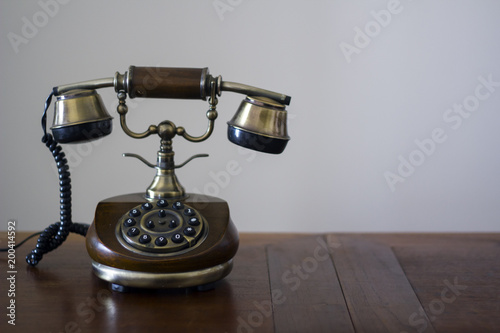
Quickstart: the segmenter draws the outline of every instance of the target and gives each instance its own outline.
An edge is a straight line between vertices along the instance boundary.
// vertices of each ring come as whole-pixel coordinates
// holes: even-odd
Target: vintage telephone
[[[51,152],[58,166],[60,189],[60,221],[46,228],[39,236],[36,248],[26,257],[28,264],[36,266],[44,254],[58,247],[72,231],[86,236],[86,247],[91,258],[94,273],[100,278],[111,283],[113,290],[122,291],[129,287],[148,288],[182,288],[186,287],[211,288],[214,282],[224,278],[232,270],[232,259],[237,251],[239,240],[237,231],[231,219],[227,202],[215,197],[185,192],[175,174],[175,169],[181,167],[194,158],[208,156],[202,154],[193,156],[181,165],[175,165],[171,139],[178,135],[193,143],[205,140],[212,134],[217,116],[216,106],[222,91],[230,91],[247,95],[228,124],[228,139],[235,144],[262,152],[278,154],[284,150],[289,138],[286,125],[287,113],[285,106],[291,102],[289,96],[238,83],[223,81],[221,76],[213,77],[207,68],[131,67],[124,74],[116,73],[114,77],[88,81],[54,87],[46,102],[42,120],[44,135],[42,140]],[[160,146],[155,165],[134,154],[123,155],[137,158],[157,172],[146,192],[121,195],[98,202],[93,223],[89,225],[71,222],[71,189],[69,168],[59,143],[75,143],[97,139],[110,134],[112,129],[112,119],[95,89],[114,86],[119,102],[117,108],[121,126],[125,133],[133,138],[144,138],[152,134],[159,134]],[[190,136],[183,127],[178,127],[170,121],[164,121],[157,125],[152,125],[142,133],[135,133],[128,128],[126,120],[127,109],[126,100],[127,95],[131,98],[167,98],[208,100],[208,129],[199,137]],[[47,110],[54,95],[56,97],[52,135],[46,132]]]

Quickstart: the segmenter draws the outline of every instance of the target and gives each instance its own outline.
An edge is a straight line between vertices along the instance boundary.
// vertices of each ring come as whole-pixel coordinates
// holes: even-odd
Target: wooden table
[[[111,292],[108,284],[93,276],[83,237],[72,234],[60,248],[46,256],[36,268],[27,267],[23,259],[37,240],[31,240],[16,251],[15,296],[8,296],[10,286],[6,252],[0,253],[0,265],[2,274],[0,332],[7,332],[233,332],[500,332],[500,234],[338,234],[316,235],[284,234],[242,234],[232,273],[212,290],[201,292],[191,290],[135,291],[127,293]],[[15,300],[15,326],[8,325],[7,307],[11,299]],[[0,248],[6,245],[6,232],[0,233]],[[27,233],[18,233],[15,238],[20,241]]]

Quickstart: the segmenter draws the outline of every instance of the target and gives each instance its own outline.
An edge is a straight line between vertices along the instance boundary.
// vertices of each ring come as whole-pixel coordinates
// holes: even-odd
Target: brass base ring
[[[97,277],[108,282],[126,287],[139,288],[151,288],[155,289],[172,288],[183,288],[200,286],[214,282],[222,279],[229,274],[232,269],[233,263],[231,258],[228,262],[211,267],[199,270],[185,272],[167,273],[160,273],[133,271],[116,268],[108,266],[92,261],[93,270]]]

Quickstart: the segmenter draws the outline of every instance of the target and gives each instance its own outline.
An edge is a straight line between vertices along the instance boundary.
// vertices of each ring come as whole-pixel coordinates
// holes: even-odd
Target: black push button
[[[165,217],[166,215],[166,211],[162,209],[158,211],[158,216],[161,217]]]
[[[173,235],[172,238],[171,238],[174,243],[180,243],[184,241],[184,236],[179,233],[177,233]]]
[[[170,229],[171,228],[174,228],[178,226],[176,225],[178,225],[176,220],[171,220],[169,224]]]
[[[156,238],[155,243],[158,246],[165,246],[167,243],[167,239],[165,237],[161,236]]]
[[[144,210],[150,210],[154,207],[153,206],[152,204],[148,202],[149,203],[145,203],[140,207]]]
[[[153,220],[149,220],[148,222],[147,220],[146,226],[147,228],[152,229],[155,227],[155,224]]]
[[[161,199],[157,201],[157,206],[161,208],[167,207],[168,203],[166,200],[162,199]]]
[[[151,240],[151,236],[147,234],[144,234],[139,237],[139,242],[142,244],[146,244],[150,242]]]
[[[184,208],[184,206],[182,202],[178,201],[173,204],[173,208],[178,209],[176,210],[180,210]]]
[[[197,217],[193,217],[189,219],[188,224],[194,226],[198,226],[200,223],[199,219]]]
[[[125,220],[123,224],[124,224],[125,227],[130,227],[135,225],[136,224],[136,220],[132,218],[129,218]]]
[[[194,210],[190,208],[186,208],[184,211],[184,215],[189,216],[193,216],[195,215],[195,211]]]
[[[136,209],[132,209],[131,211],[130,209],[129,216],[133,217],[137,217],[141,215],[141,214],[140,210]]]
[[[187,236],[194,236],[196,233],[195,229],[192,227],[188,227],[184,229],[184,234]]]
[[[137,236],[140,232],[138,228],[134,227],[130,228],[127,232],[127,235],[131,237]]]

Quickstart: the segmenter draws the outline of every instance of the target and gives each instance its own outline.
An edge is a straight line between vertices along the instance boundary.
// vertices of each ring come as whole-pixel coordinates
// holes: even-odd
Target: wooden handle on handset
[[[131,98],[139,97],[154,98],[200,99],[206,100],[206,89],[205,84],[208,73],[208,68],[180,68],[158,67],[140,67],[130,66],[128,76],[128,93]]]

